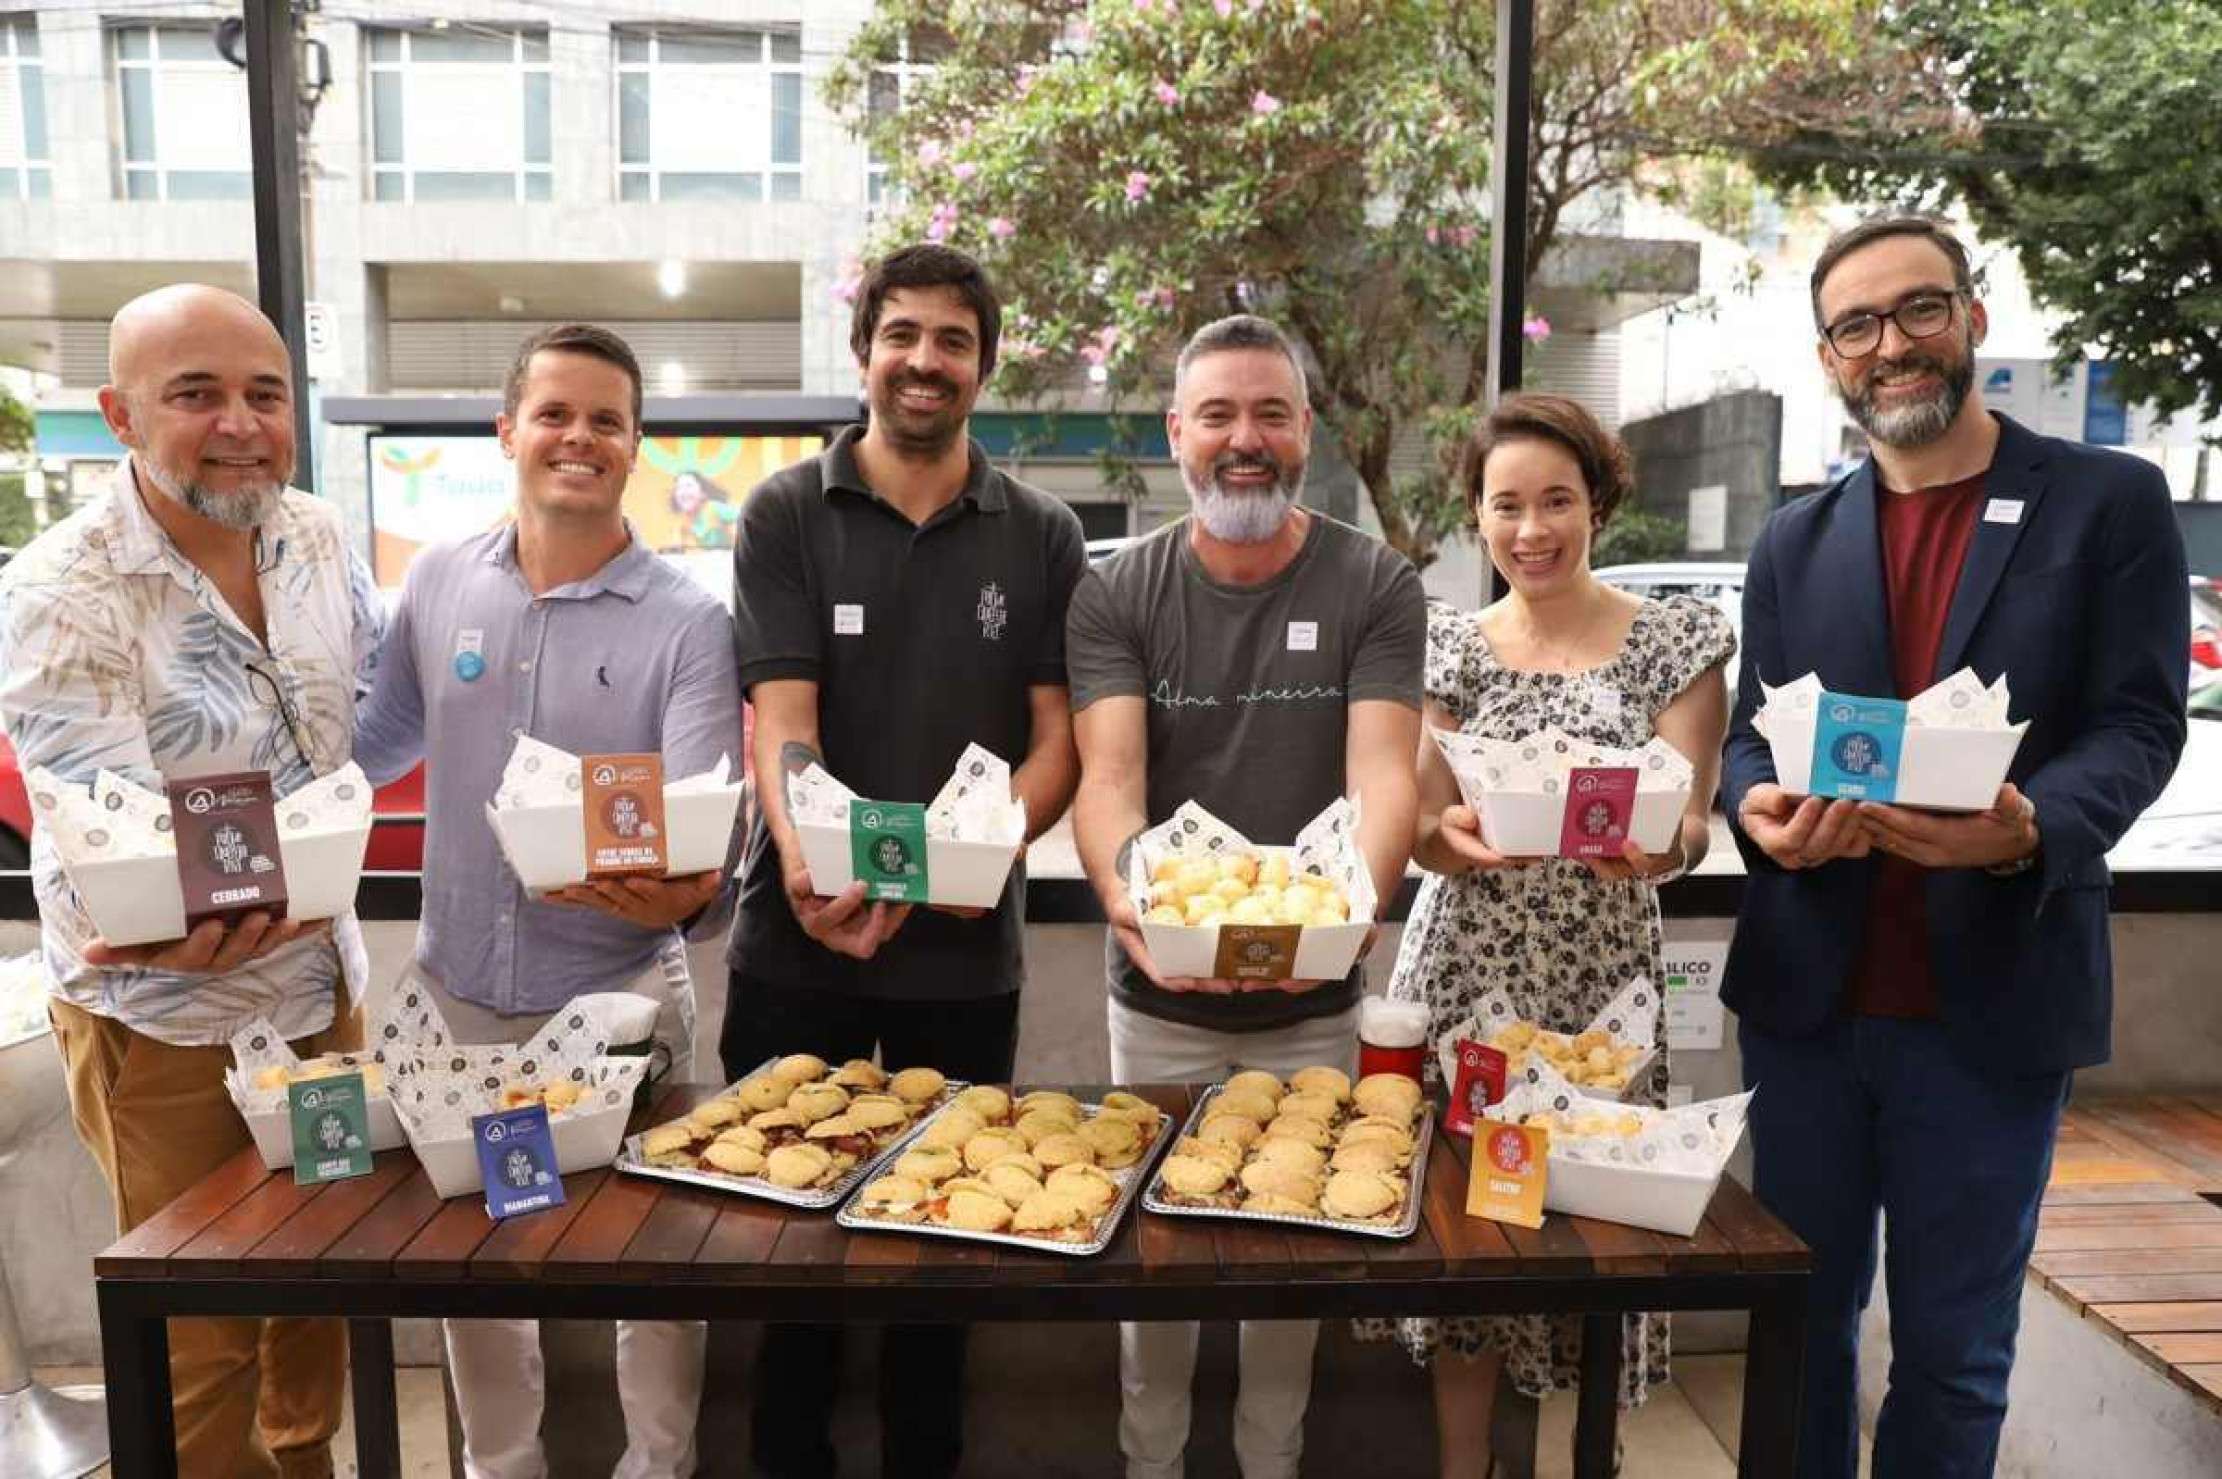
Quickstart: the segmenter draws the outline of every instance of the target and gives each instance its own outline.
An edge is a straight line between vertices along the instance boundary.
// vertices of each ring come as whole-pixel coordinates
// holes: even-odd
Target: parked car
[[[2222,582],[2194,575],[2191,579],[2191,605],[2190,686],[2195,691],[2222,680]]]

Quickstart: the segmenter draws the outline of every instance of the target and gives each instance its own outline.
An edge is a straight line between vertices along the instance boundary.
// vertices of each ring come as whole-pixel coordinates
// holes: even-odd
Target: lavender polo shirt
[[[667,777],[694,775],[727,756],[737,770],[743,757],[741,704],[728,616],[720,602],[634,540],[594,575],[534,597],[517,566],[514,525],[498,531],[427,549],[414,558],[385,640],[372,693],[358,712],[354,756],[376,785],[400,778],[422,757],[427,763],[423,898],[416,959],[420,969],[458,997],[505,1015],[549,1014],[580,993],[617,988],[680,939],[677,930],[648,930],[591,910],[528,898],[484,816],[518,733],[576,753],[662,752]],[[712,930],[730,908],[730,889],[696,927]]]

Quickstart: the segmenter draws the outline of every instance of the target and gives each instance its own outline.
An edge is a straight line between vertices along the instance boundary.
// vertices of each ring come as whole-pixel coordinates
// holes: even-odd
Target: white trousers
[[[1356,1056],[1357,1009],[1261,1032],[1221,1032],[1164,1021],[1133,1010],[1114,995],[1108,1005],[1112,1080],[1118,1083],[1221,1081],[1240,1068],[1262,1069],[1284,1077],[1303,1067],[1322,1064],[1353,1070]],[[1244,1479],[1293,1479],[1298,1474],[1318,1321],[1243,1321],[1239,1331],[1239,1387],[1234,1416],[1234,1445]],[[1194,1321],[1121,1324],[1122,1413],[1119,1433],[1128,1479],[1181,1479],[1192,1415],[1192,1382],[1200,1328]]]
[[[442,1333],[462,1427],[465,1479],[545,1479],[550,1471],[540,1429],[545,1397],[545,1369],[538,1322],[527,1320],[444,1320]],[[687,1479],[696,1469],[695,1432],[702,1389],[707,1327],[703,1322],[620,1321],[616,1322],[615,1370],[628,1441],[612,1479]],[[654,1031],[655,1045],[670,1056],[672,1081],[690,1078],[696,1011],[684,950],[674,947],[642,974],[618,988],[654,998],[661,1004]],[[411,967],[415,980],[432,991],[458,1042],[519,1041],[545,1020],[545,1014],[506,1018],[458,998]]]

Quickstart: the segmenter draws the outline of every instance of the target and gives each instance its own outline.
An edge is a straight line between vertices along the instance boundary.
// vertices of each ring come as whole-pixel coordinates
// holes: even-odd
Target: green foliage
[[[35,441],[35,420],[32,412],[4,386],[0,384],[0,454],[29,451]]]
[[[28,543],[37,533],[36,519],[26,489],[26,479],[22,473],[0,472],[0,547],[19,549]]]
[[[1423,565],[1462,512],[1447,473],[1395,480],[1390,455],[1405,437],[1422,436],[1445,464],[1486,383],[1494,7],[1481,0],[883,0],[826,82],[828,100],[866,135],[893,188],[874,248],[926,237],[956,243],[984,259],[1010,305],[998,393],[1022,402],[1064,399],[1094,384],[1113,407],[1161,407],[1171,349],[1202,323],[1244,309],[1275,317],[1309,349],[1313,408],[1372,497],[1387,539]],[[1578,202],[1627,181],[1663,138],[1693,138],[1727,125],[1711,114],[1798,71],[1809,55],[1840,43],[1851,0],[1548,0],[1539,8],[1529,232],[1519,256],[1530,281]],[[874,106],[875,73],[907,43],[934,66],[907,81],[900,110]]]
[[[1684,521],[1649,512],[1637,507],[1622,505],[1592,544],[1591,565],[1597,568],[1626,564],[1688,559],[1688,531]]]
[[[2057,338],[2068,360],[2090,351],[2118,362],[2125,396],[2168,412],[2195,407],[2204,417],[2222,416],[2222,119],[2214,88],[2222,73],[2222,6],[2202,0],[1912,0],[1889,11],[1887,38],[1899,55],[1892,69],[1925,94],[1894,117],[1854,115],[1844,127],[1808,126],[1768,161],[1776,177],[1821,183],[1858,198],[1893,198],[1916,206],[1962,201],[1983,237],[2011,245],[2038,301],[2066,316]]]

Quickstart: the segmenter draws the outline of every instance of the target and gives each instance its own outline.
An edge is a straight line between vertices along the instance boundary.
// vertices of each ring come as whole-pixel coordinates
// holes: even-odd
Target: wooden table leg
[[[1787,1295],[1776,1295],[1753,1306],[1747,1343],[1738,1479],[1787,1479],[1794,1473],[1801,1403],[1806,1317],[1806,1293],[1801,1282]]]
[[[392,1331],[390,1320],[355,1318],[348,1325],[357,1462],[360,1479],[398,1479],[401,1472]]]
[[[113,1280],[96,1284],[111,1453],[111,1471],[116,1479],[175,1479],[177,1470],[166,1320],[133,1307],[136,1292]]]
[[[1612,1479],[1617,1436],[1618,1400],[1622,1366],[1623,1316],[1615,1311],[1583,1315],[1579,1390],[1575,1431],[1573,1473],[1576,1479]]]

